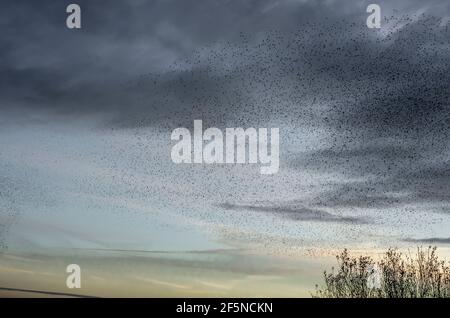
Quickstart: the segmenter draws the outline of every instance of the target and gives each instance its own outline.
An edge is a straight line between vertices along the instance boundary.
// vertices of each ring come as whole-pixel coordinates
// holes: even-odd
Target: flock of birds
[[[272,31],[257,35],[241,34],[230,41],[221,41],[200,49],[187,59],[178,61],[165,73],[141,75],[137,81],[128,84],[119,92],[110,92],[118,115],[111,123],[113,130],[124,128],[158,127],[162,132],[183,126],[190,127],[195,119],[202,119],[205,125],[217,127],[264,127],[268,124],[281,128],[282,140],[282,168],[324,171],[329,170],[340,173],[344,181],[357,178],[361,181],[334,184],[324,180],[325,189],[315,197],[292,208],[292,203],[277,202],[280,195],[276,193],[266,199],[271,203],[267,205],[232,202],[234,196],[229,193],[216,205],[237,206],[239,210],[259,211],[267,215],[299,214],[288,221],[302,220],[301,213],[307,213],[307,220],[321,222],[321,216],[326,215],[328,221],[339,220],[339,225],[346,232],[350,226],[357,226],[359,219],[348,216],[329,215],[328,211],[336,207],[368,209],[375,207],[383,208],[432,200],[441,204],[450,204],[450,198],[442,187],[450,185],[448,162],[450,111],[450,32],[440,19],[427,16],[411,16],[384,18],[382,30],[369,29],[347,21],[337,21],[328,24],[308,23],[295,32]],[[283,147],[300,127],[313,137],[316,130],[328,131],[328,138],[317,140],[315,149],[299,149],[283,156]],[[133,175],[119,177],[109,176],[112,183],[119,182],[129,190],[121,193],[121,197],[133,200],[151,195],[152,185],[142,188],[135,183]],[[2,212],[1,244],[5,246],[6,234],[14,207],[3,204],[0,208]],[[423,228],[422,215],[407,209],[398,209],[407,215],[408,223]],[[142,149],[143,156],[150,151],[146,145],[147,136],[137,132],[138,143],[132,146]],[[10,199],[9,186],[0,179],[0,203]],[[118,158],[127,158],[130,166],[140,165],[140,160],[132,159],[123,148],[117,150]],[[185,194],[168,180],[167,191],[182,198]],[[155,163],[151,166],[149,174],[164,175]],[[221,216],[206,213],[201,217],[216,222]],[[235,225],[250,223],[247,219],[236,216]],[[271,183],[262,181],[260,187],[270,193]],[[98,158],[114,168],[114,158]],[[390,197],[389,193],[409,193],[406,197]],[[106,190],[105,195],[113,195],[116,188],[112,186]],[[220,180],[211,180],[215,188],[220,188]],[[401,225],[406,215],[400,215],[396,221]],[[197,203],[204,199],[201,194],[196,194]],[[297,185],[289,185],[302,190],[301,179]],[[292,132],[282,131],[287,126]],[[316,210],[319,217],[313,218]],[[276,201],[276,212],[272,207]],[[266,226],[275,226],[276,222]]]

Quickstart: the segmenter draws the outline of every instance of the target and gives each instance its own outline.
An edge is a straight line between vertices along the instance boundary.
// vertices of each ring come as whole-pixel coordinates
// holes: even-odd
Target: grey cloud
[[[311,204],[319,206],[333,207],[368,208],[385,208],[410,204],[427,203],[446,204],[450,203],[450,197],[446,191],[450,184],[450,175],[448,165],[450,159],[447,153],[448,146],[446,142],[427,137],[422,140],[406,139],[375,139],[363,145],[362,139],[355,139],[346,143],[314,151],[300,153],[289,156],[289,167],[314,172],[338,174],[341,178],[341,182],[331,182],[323,181],[323,187],[318,196],[311,200]]]
[[[450,204],[450,196],[447,190],[450,184],[449,168],[444,164],[439,166],[408,169],[408,168],[399,169],[395,172],[392,172],[393,176],[384,178],[375,176],[371,177],[367,177],[362,181],[351,181],[335,184],[327,184],[328,190],[324,190],[311,202],[319,206],[334,207],[380,208],[422,203]],[[380,174],[384,173],[384,170],[380,170]]]
[[[414,145],[406,145],[403,141],[395,142],[396,141],[385,142],[381,144],[361,144],[358,139],[356,144],[352,145],[351,142],[342,145],[340,144],[333,147],[307,152],[295,154],[288,164],[292,167],[303,169],[338,171],[348,172],[351,175],[371,174],[383,172],[392,173],[392,169],[404,167],[416,162],[427,155],[424,151],[425,145],[418,145],[417,149]]]
[[[261,212],[295,221],[308,221],[323,222],[346,223],[356,224],[357,223],[365,223],[368,221],[362,218],[341,216],[329,213],[323,210],[307,208],[296,204],[277,204],[273,203],[255,204],[240,204],[224,203],[219,205],[222,208],[229,210],[243,210]]]
[[[406,242],[415,243],[436,244],[450,244],[450,238],[430,238],[416,239],[408,238],[403,240]]]

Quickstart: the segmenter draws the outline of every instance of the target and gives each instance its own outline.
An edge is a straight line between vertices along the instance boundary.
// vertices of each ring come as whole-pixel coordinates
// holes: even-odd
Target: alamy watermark
[[[77,264],[69,264],[66,268],[66,272],[70,274],[66,277],[66,284],[67,288],[71,289],[76,288],[81,288],[81,269],[79,265]]]
[[[366,9],[366,12],[371,14],[367,17],[366,24],[369,29],[370,28],[374,28],[378,29],[381,28],[381,7],[377,4],[369,4]]]
[[[270,143],[269,140],[269,132],[268,128],[255,128],[251,127],[244,130],[243,128],[226,128],[224,133],[219,129],[214,127],[208,128],[203,131],[203,125],[202,120],[194,120],[194,129],[192,135],[189,129],[183,127],[174,129],[171,135],[171,140],[178,142],[172,147],[171,156],[173,163],[184,163],[188,164],[195,163],[199,164],[203,163],[208,164],[254,164],[261,163],[260,174],[276,174],[279,170],[279,128],[270,128]]]
[[[69,4],[66,8],[66,13],[71,13],[67,16],[66,20],[66,24],[67,28],[72,29],[80,29],[81,27],[81,9],[79,5],[77,4]]]
[[[66,19],[66,24],[67,28],[72,29],[81,29],[81,9],[80,5],[76,4],[69,4],[66,8],[66,13],[70,13],[69,14]],[[371,14],[367,17],[366,24],[368,28],[375,28],[379,29],[381,26],[381,10],[380,5],[376,4],[369,4],[366,9],[366,12]]]

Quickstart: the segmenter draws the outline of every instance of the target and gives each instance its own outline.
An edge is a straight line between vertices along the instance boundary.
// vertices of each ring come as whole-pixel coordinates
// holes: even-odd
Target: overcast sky
[[[380,30],[366,28],[366,6],[373,1],[299,1],[138,0],[134,1],[77,1],[82,11],[82,28],[77,30],[65,28],[67,1],[3,1],[0,16],[0,182],[1,238],[3,245],[32,241],[44,245],[97,246],[160,249],[218,248],[221,244],[270,244],[281,253],[299,245],[325,246],[344,245],[356,240],[362,244],[387,244],[416,241],[445,243],[449,241],[450,209],[449,127],[450,121],[450,3],[446,1],[378,1],[383,14]],[[257,166],[175,166],[170,159],[170,132],[177,127],[192,127],[193,119],[203,119],[205,127],[280,127],[280,172],[272,176],[259,176]]]

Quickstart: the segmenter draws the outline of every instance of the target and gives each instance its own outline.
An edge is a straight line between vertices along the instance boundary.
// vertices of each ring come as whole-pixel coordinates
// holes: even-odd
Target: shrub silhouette
[[[324,272],[324,288],[320,289],[317,284],[315,297],[328,298],[370,298],[374,297],[385,298],[433,298],[450,297],[450,268],[446,262],[439,259],[436,253],[436,247],[429,247],[425,249],[419,247],[414,256],[404,254],[395,249],[390,249],[385,253],[380,261],[375,262],[372,258],[367,256],[351,257],[346,248],[341,254],[336,256],[338,263],[338,269],[333,268],[331,273]]]

